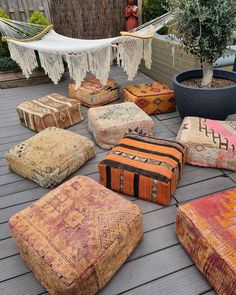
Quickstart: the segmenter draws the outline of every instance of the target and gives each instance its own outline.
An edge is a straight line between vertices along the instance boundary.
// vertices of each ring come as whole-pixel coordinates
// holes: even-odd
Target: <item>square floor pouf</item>
[[[186,145],[187,147],[187,151],[186,162],[189,164],[208,167],[214,167],[232,170],[236,171],[236,121],[222,121],[199,118],[200,117],[185,117],[181,126],[176,140]]]
[[[87,138],[76,133],[54,127],[49,127],[36,135],[10,149],[6,154],[6,159],[10,169],[24,177],[34,181],[43,187],[53,187],[63,181],[68,176],[74,172],[83,165],[90,159],[95,156],[95,151],[93,142]]]
[[[111,150],[104,158],[99,165],[100,183],[113,190],[121,192],[125,194],[161,204],[166,206],[170,201],[171,197],[174,193],[182,171],[185,159],[185,147],[178,143],[173,141],[163,140],[151,137],[143,136],[133,134],[129,134],[120,141],[118,145]]]
[[[9,222],[9,226],[21,256],[40,282],[51,295],[94,295],[106,284],[127,259],[138,244],[143,235],[142,215],[138,206],[121,197],[89,178],[84,176],[77,176],[52,191],[26,209],[14,215]]]
[[[176,110],[176,105],[174,97],[174,91],[170,89],[167,85],[159,82],[152,82],[154,83],[139,84],[129,85],[124,88],[124,100],[136,103],[136,104],[148,114],[159,114],[171,112]]]
[[[17,110],[21,123],[25,126],[35,131],[39,132],[48,127],[54,126],[60,128],[67,128],[82,121],[83,119],[81,111],[81,105],[79,101],[74,99],[70,99],[57,93],[53,93],[44,97],[24,102],[17,106]]]
[[[86,79],[82,83],[80,88],[76,89],[76,85],[72,83],[70,84],[69,85],[68,92],[69,97],[75,99],[79,100],[82,104],[88,107],[92,107],[104,105],[116,100],[119,98],[119,86],[117,82],[113,80],[108,80],[107,84],[106,85],[102,85],[100,81],[94,77],[91,77]]]
[[[236,188],[208,196],[181,206],[177,209],[176,229],[179,240],[196,265],[219,295],[236,295]]]
[[[152,119],[143,111],[136,105],[130,101],[126,103],[116,104],[107,106],[92,108],[88,110],[88,127],[89,131],[93,134],[95,140],[100,147],[104,149],[110,149],[119,142],[124,135],[129,132],[135,130],[135,131],[143,134],[152,135],[153,131],[154,123]]]

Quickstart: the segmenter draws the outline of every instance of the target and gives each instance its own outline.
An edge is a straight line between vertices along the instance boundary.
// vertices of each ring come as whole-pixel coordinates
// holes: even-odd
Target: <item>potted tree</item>
[[[177,28],[176,35],[183,45],[186,51],[198,57],[202,65],[202,69],[188,71],[177,74],[174,78],[173,83],[177,105],[181,117],[190,116],[197,116],[207,118],[223,120],[230,114],[236,113],[236,72],[220,70],[214,70],[213,63],[224,54],[228,42],[236,28],[235,16],[236,0],[171,0],[170,3],[177,22]]]

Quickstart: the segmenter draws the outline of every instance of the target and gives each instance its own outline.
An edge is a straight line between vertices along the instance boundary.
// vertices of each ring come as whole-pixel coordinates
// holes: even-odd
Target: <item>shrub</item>
[[[7,42],[3,42],[1,39],[1,32],[0,35],[0,57],[10,56],[9,50],[8,49]],[[9,19],[9,17],[1,8],[0,10],[0,17],[3,18]]]
[[[0,57],[0,71],[4,71],[2,72],[9,71],[19,71],[20,69],[20,68],[15,61],[13,61],[10,57],[4,56],[6,57]]]
[[[170,0],[170,6],[175,16],[177,23],[177,28],[176,35],[184,45],[186,51],[200,58],[203,66],[203,75],[202,86],[210,88],[213,74],[213,64],[224,52],[227,46],[227,42],[233,34],[234,30],[236,30],[236,24],[234,15],[236,7],[236,1],[234,0]]]
[[[46,26],[50,24],[49,22],[43,14],[39,11],[34,11],[32,15],[29,19],[28,22],[33,24],[46,25]]]
[[[144,22],[150,21],[151,20],[166,13],[167,11],[167,0],[144,0],[142,9],[143,13]],[[167,34],[168,32],[168,27],[166,26],[164,27],[157,32],[160,34]]]

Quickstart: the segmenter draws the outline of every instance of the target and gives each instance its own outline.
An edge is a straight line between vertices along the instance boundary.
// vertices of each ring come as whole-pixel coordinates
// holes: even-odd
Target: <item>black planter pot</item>
[[[231,86],[222,88],[197,88],[185,86],[181,82],[190,78],[197,78],[202,77],[202,70],[193,70],[180,73],[175,76],[173,80],[173,86],[178,110],[182,118],[186,116],[195,116],[212,119],[224,120],[228,115],[236,113],[236,85]],[[221,70],[214,70],[214,77],[223,78],[231,80],[236,82],[236,72],[227,71]]]

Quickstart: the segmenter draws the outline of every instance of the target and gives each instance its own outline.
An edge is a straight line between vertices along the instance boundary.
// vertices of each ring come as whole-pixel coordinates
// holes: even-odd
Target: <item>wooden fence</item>
[[[48,0],[0,0],[0,8],[4,10],[10,17],[12,19],[14,19],[20,21],[27,21],[33,12],[34,10],[38,10],[46,16],[49,21],[51,20],[49,11],[48,6]]]

